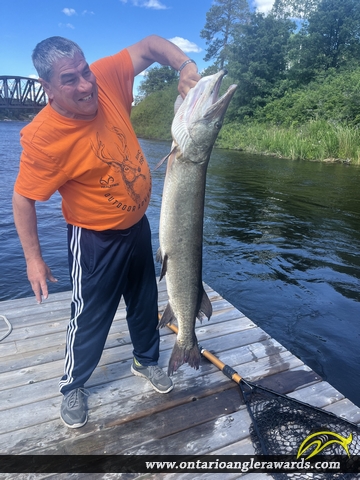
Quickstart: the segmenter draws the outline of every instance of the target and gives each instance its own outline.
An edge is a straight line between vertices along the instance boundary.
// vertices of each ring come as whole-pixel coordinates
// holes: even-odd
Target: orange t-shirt
[[[151,177],[150,170],[132,127],[130,120],[134,74],[132,62],[128,51],[124,49],[116,55],[99,60],[90,66],[96,77],[98,87],[99,105],[96,117],[91,121],[70,119],[59,114],[48,104],[21,132],[21,143],[23,150],[21,157],[19,173],[15,185],[15,191],[25,197],[35,200],[44,201],[58,190],[62,197],[62,210],[66,221],[70,224],[95,230],[118,229],[126,229],[138,222],[144,214],[149,203],[151,191]]]

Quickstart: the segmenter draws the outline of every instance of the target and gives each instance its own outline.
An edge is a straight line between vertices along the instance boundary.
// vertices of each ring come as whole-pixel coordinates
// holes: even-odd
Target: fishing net
[[[286,480],[290,479],[299,480],[349,480],[360,479],[360,473],[352,473],[360,470],[360,427],[334,414],[273,391],[262,386],[253,384],[245,380],[231,367],[225,364],[212,353],[199,345],[200,350],[202,355],[220,369],[224,375],[238,384],[251,419],[250,435],[257,457],[261,458],[289,460],[291,464],[294,459],[300,463],[304,460],[319,460],[322,466],[314,468],[313,464],[309,471],[292,468],[293,472],[280,473],[274,473],[267,470],[267,473],[277,480]],[[330,463],[337,463],[341,467],[330,473],[326,470]],[[177,334],[177,328],[172,325],[167,326]]]
[[[312,457],[313,462],[320,454],[322,458],[343,458],[349,466],[353,458],[360,455],[360,429],[357,425],[347,421],[333,414],[260,386],[241,381],[239,384],[252,421],[250,432],[251,438],[257,455],[293,456],[293,458]],[[276,480],[289,479],[317,479],[321,480],[326,479],[351,479],[360,478],[360,474],[352,473],[305,472],[298,473],[277,473],[271,474]]]

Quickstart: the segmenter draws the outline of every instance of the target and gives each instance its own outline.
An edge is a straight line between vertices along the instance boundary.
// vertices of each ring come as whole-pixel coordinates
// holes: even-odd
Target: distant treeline
[[[8,107],[4,108],[0,108],[0,121],[8,120],[11,121],[27,121],[32,119],[40,110],[37,108],[38,109],[21,108],[17,108],[11,109],[11,107]]]
[[[228,110],[225,123],[218,140],[217,146],[289,157],[319,160],[336,160],[360,164],[360,137],[358,133],[360,116],[360,0],[275,0],[272,11],[267,15],[251,12],[246,0],[217,0],[207,13],[205,27],[200,33],[207,43],[206,61],[213,61],[213,65],[201,74],[208,75],[224,67],[229,72],[224,82],[224,88],[235,82],[238,88]],[[140,137],[170,139],[170,127],[173,116],[173,106],[176,96],[177,73],[167,67],[153,67],[141,85],[132,116],[134,127]]]

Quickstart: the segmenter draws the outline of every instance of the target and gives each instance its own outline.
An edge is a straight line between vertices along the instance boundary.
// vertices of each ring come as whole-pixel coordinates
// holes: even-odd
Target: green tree
[[[318,75],[331,69],[337,69],[348,66],[360,60],[360,0],[322,0],[319,4],[317,10],[313,11],[293,40],[291,76],[298,79],[303,83],[307,83]]]
[[[148,70],[144,80],[140,84],[138,90],[140,97],[145,97],[154,92],[162,90],[172,84],[178,81],[178,73],[170,67],[166,66],[162,66],[158,67],[156,66]]]
[[[282,18],[289,18],[306,19],[310,16],[312,12],[316,10],[321,0],[275,0],[272,8],[271,12],[275,17]]]
[[[288,47],[290,36],[295,28],[295,23],[287,19],[279,19],[270,14],[266,16],[260,13],[253,13],[250,18],[248,23],[240,28],[233,44],[232,49],[231,61],[229,65],[229,73],[234,82],[239,85],[231,107],[234,115],[234,106],[237,110],[235,114],[241,117],[252,116],[257,108],[263,106],[274,96],[274,92],[279,88],[281,83],[286,77]]]
[[[240,24],[244,24],[248,20],[249,14],[249,8],[246,0],[215,0],[213,5],[206,15],[206,23],[203,30],[200,32],[200,36],[206,40],[207,48],[207,53],[203,60],[207,61],[214,59],[215,65],[220,69],[224,67],[228,60],[229,50],[229,46],[233,41],[234,29]]]

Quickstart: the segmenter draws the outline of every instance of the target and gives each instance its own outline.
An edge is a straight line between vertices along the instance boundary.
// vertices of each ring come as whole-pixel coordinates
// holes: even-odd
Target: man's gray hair
[[[53,73],[53,64],[60,59],[65,57],[73,58],[77,52],[85,58],[84,54],[80,47],[74,42],[65,38],[57,36],[54,36],[46,39],[39,43],[35,48],[32,55],[32,60],[35,67],[40,78],[48,82],[50,81]]]

